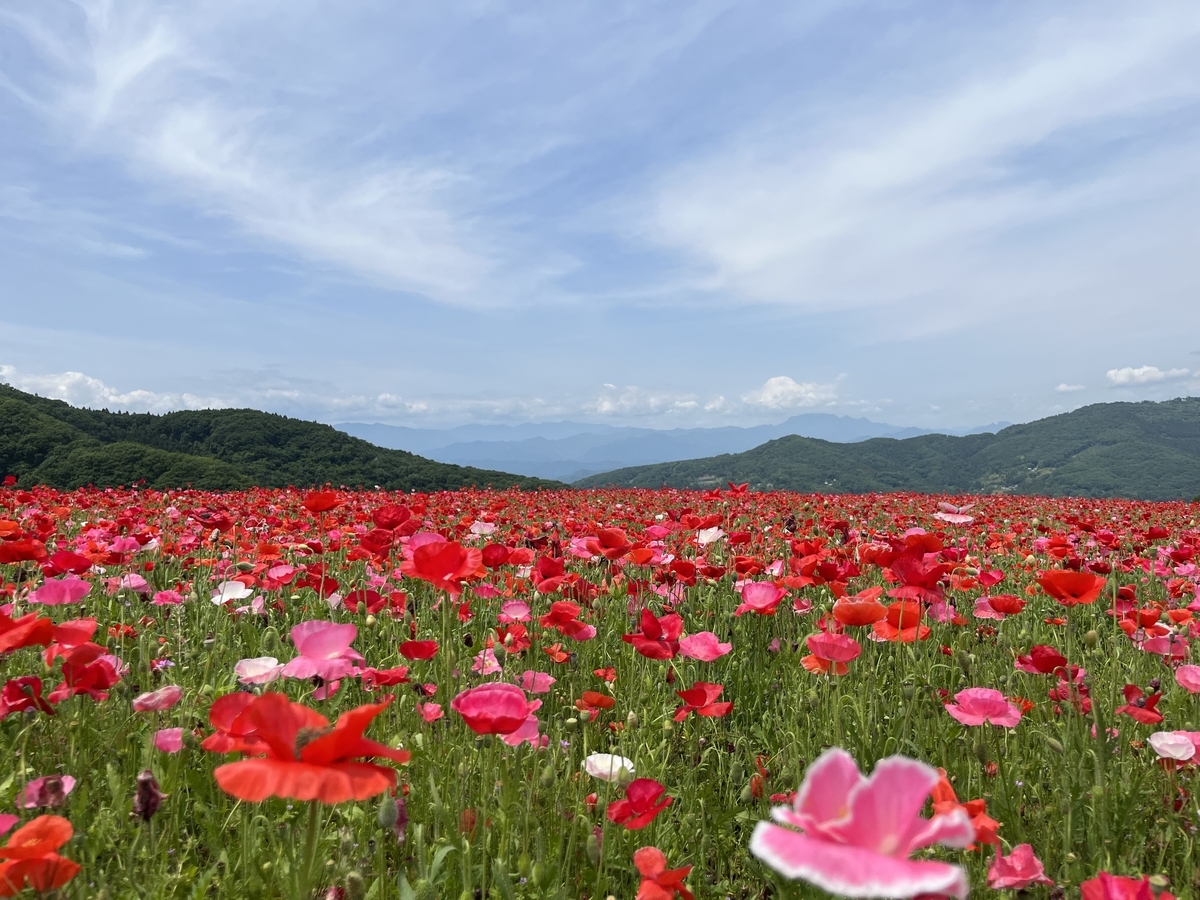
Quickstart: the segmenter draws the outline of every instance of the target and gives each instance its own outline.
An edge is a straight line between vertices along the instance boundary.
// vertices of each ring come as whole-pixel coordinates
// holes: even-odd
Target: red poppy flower
[[[42,815],[12,833],[4,847],[0,849],[0,859],[7,860],[0,864],[0,897],[13,897],[27,886],[39,893],[60,889],[73,879],[81,867],[76,863],[59,855],[57,851],[72,838],[73,829],[69,821],[59,816]]]
[[[679,641],[683,628],[683,620],[679,615],[672,613],[656,618],[648,608],[643,608],[641,615],[641,632],[622,635],[622,640],[632,645],[639,654],[652,659],[666,660],[674,658],[678,653]]]
[[[554,663],[562,663],[567,662],[570,658],[570,653],[563,650],[561,643],[557,642],[547,647],[544,647],[543,650],[551,659]]]
[[[1046,593],[1068,608],[1078,604],[1091,604],[1099,597],[1107,582],[1105,578],[1088,573],[1065,570],[1051,570],[1040,573],[1037,580]]]
[[[590,552],[596,555],[602,555],[609,560],[619,559],[629,553],[633,546],[627,537],[624,531],[616,528],[598,528],[595,537],[586,540],[585,545]]]
[[[1052,646],[1044,645],[1035,645],[1027,656],[1017,656],[1015,663],[1015,669],[1033,674],[1052,674],[1066,666],[1068,661],[1063,655]]]
[[[1144,876],[1140,878],[1112,875],[1102,870],[1095,878],[1086,880],[1080,884],[1082,900],[1156,900],[1149,877]],[[1173,895],[1165,891],[1157,894],[1157,900],[1174,900]]]
[[[927,639],[931,632],[930,627],[919,624],[924,612],[920,603],[904,600],[893,604],[887,608],[886,620],[874,623],[872,636],[874,640],[896,642],[911,642]]]
[[[490,682],[462,691],[451,702],[451,709],[459,713],[470,728],[478,734],[510,734],[522,726],[530,715],[542,706],[539,700],[529,701],[524,691],[518,686],[502,682]]]
[[[371,762],[354,761],[358,757],[382,757],[404,765],[410,759],[410,752],[391,748],[362,736],[369,723],[390,704],[390,699],[378,704],[367,704],[342,714],[331,729],[326,718],[301,704],[291,702],[281,693],[267,693],[251,699],[233,723],[243,737],[251,736],[262,743],[251,752],[265,752],[265,756],[222,765],[213,774],[223,791],[248,802],[259,802],[271,796],[330,804],[370,798],[396,786],[396,770]]]
[[[652,822],[660,812],[672,804],[675,798],[668,796],[661,799],[666,787],[651,778],[639,778],[634,780],[627,786],[625,798],[614,801],[609,804],[607,814],[610,821],[622,825],[629,830],[639,830]]]
[[[1162,696],[1161,692],[1145,695],[1141,688],[1128,683],[1122,690],[1127,703],[1114,711],[1118,714],[1124,714],[1143,724],[1156,724],[1163,721],[1163,716],[1156,708]]]
[[[929,603],[941,602],[944,595],[939,581],[950,571],[950,566],[938,562],[933,554],[919,556],[903,555],[893,560],[889,568],[896,580],[900,582],[900,586],[888,591],[888,596],[899,599]]]
[[[580,699],[575,701],[576,708],[581,711],[594,712],[613,708],[616,702],[615,698],[603,693],[592,691],[585,691]]]
[[[336,492],[331,490],[310,491],[302,503],[303,507],[313,514],[318,514],[330,511],[340,505],[340,501]]]
[[[388,504],[374,510],[371,515],[372,521],[378,528],[391,531],[398,528],[410,519],[412,514],[408,507],[392,504]]]
[[[721,717],[727,715],[733,708],[733,702],[716,702],[723,690],[723,685],[704,682],[696,682],[692,688],[675,692],[684,701],[684,705],[678,708],[674,716],[674,721],[680,722],[693,712],[706,717]]]
[[[40,617],[35,611],[14,620],[0,611],[0,654],[31,646],[46,646],[53,638],[54,625],[51,619]]]
[[[617,675],[615,668],[611,667],[606,667],[593,670],[593,674],[609,683],[615,682]]]
[[[643,847],[634,852],[634,864],[642,878],[635,900],[672,900],[677,894],[687,900],[694,900],[694,895],[683,885],[683,880],[690,873],[691,865],[672,870],[666,869],[666,857],[657,847]]]
[[[400,644],[399,651],[402,656],[410,660],[428,660],[433,658],[438,650],[438,642],[434,640],[421,641],[407,640]]]
[[[411,560],[405,560],[400,567],[404,575],[427,581],[436,588],[445,590],[453,596],[458,596],[462,590],[462,582],[475,574],[482,564],[482,552],[476,548],[466,549],[456,542],[438,540],[416,547]]]
[[[833,606],[833,616],[840,624],[848,626],[859,626],[870,625],[887,618],[887,608],[879,601],[884,589],[878,585],[862,591],[854,596],[846,596],[838,599]]]
[[[48,701],[42,697],[43,685],[41,679],[35,676],[25,676],[8,680],[0,694],[0,721],[12,713],[37,710],[53,716],[54,712]]]

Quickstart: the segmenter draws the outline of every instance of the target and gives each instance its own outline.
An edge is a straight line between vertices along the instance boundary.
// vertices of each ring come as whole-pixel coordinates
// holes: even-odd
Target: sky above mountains
[[[798,412],[830,412],[931,428],[1026,420],[1095,402],[1200,393],[1200,8],[1193,2],[760,3],[756,2],[537,4],[520,3],[82,2],[0,0],[0,377],[17,387],[87,405],[156,410],[213,405],[249,406],[329,421],[377,421],[414,426],[566,419],[668,427],[776,422]]]

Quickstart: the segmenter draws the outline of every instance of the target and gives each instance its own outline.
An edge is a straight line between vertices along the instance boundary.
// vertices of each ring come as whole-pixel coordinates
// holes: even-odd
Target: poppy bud
[[[522,852],[518,858],[517,863],[517,870],[522,878],[529,879],[532,874],[532,863],[531,858],[528,852]]]
[[[160,791],[159,786],[151,770],[146,769],[137,776],[135,794],[133,802],[132,814],[148,823],[158,810],[162,802],[167,796]]]
[[[593,866],[599,866],[601,858],[601,850],[600,843],[594,832],[588,835],[586,843],[586,852],[589,860]]]
[[[972,656],[964,651],[959,651],[956,655],[955,659],[964,674],[969,676],[973,660]]]
[[[1062,744],[1056,739],[1051,737],[1046,737],[1046,745],[1055,752],[1061,755],[1065,753],[1065,750]]]
[[[253,571],[254,567],[254,564],[246,561],[235,563],[235,568],[241,573],[245,574]]]
[[[398,819],[398,815],[395,800],[385,794],[383,799],[380,804],[377,815],[377,823],[382,830],[391,830],[395,825]]]
[[[376,616],[368,614],[365,619],[365,623],[369,628],[375,625],[377,621]]]
[[[541,888],[549,882],[548,874],[545,866],[540,861],[532,866],[530,877],[535,887]]]
[[[730,779],[734,782],[740,782],[744,776],[744,769],[742,763],[739,761],[735,761],[732,765],[730,771]]]
[[[739,795],[739,803],[744,804],[750,803],[753,797],[751,783],[747,782],[743,787]]]
[[[623,789],[627,787],[634,779],[634,774],[628,767],[622,766],[617,773],[617,784]]]
[[[503,666],[505,662],[507,651],[503,644],[499,643],[494,643],[492,650],[498,665]]]
[[[976,757],[981,764],[985,766],[989,763],[989,753],[986,744],[981,740],[975,744],[975,753]]]
[[[352,870],[345,875],[345,890],[344,892],[345,900],[365,900],[366,894],[366,886],[363,877],[359,872]]]
[[[631,711],[626,715],[626,724],[627,728],[632,729],[638,727],[639,719],[635,712]]]
[[[915,686],[906,683],[902,688],[902,693],[905,701],[912,701],[915,696]]]
[[[280,640],[278,631],[272,625],[263,630],[260,640],[260,649],[267,652],[279,649],[280,645]]]
[[[543,769],[540,775],[539,784],[543,789],[548,789],[552,787],[556,780],[556,772],[555,767],[551,764],[547,764]]]
[[[1099,638],[1098,632],[1094,628],[1085,633],[1084,640],[1085,645],[1090,649],[1094,649],[1098,646]]]

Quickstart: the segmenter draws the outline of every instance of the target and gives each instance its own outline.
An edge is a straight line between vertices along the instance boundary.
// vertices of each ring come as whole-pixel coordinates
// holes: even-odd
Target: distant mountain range
[[[68,489],[90,485],[99,487],[140,484],[155,488],[192,486],[201,489],[240,489],[255,486],[278,487],[324,485],[429,491],[471,487],[560,487],[564,485],[527,476],[448,465],[399,450],[381,448],[325,425],[247,409],[181,411],[162,415],[120,413],[79,408],[0,385],[0,478],[15,475],[20,485],[44,484]]]
[[[513,425],[467,425],[449,429],[423,429],[379,424],[345,423],[335,427],[379,446],[409,451],[446,463],[515,472],[536,477],[572,481],[620,468],[745,451],[771,440],[794,434],[842,444],[884,437],[899,439],[936,433],[930,430],[884,424],[861,418],[813,413],[794,416],[779,424],[748,427],[683,428],[666,430],[564,421]],[[1010,424],[1004,422],[975,428],[943,432],[962,435],[998,430]]]
[[[912,491],[931,493],[1013,493],[1055,496],[1124,497],[1152,500],[1190,499],[1200,494],[1200,397],[1159,402],[1095,404],[1072,412],[988,433],[963,436],[927,435],[898,440],[881,437],[846,445],[794,435],[775,439],[746,452],[622,469],[577,480],[576,487],[616,486],[702,488],[747,482],[757,490],[780,489],[807,492],[859,492]]]

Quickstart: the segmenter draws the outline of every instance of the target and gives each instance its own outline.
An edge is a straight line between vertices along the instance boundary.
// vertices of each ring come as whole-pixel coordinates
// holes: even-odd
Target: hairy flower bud
[[[138,774],[137,779],[132,811],[133,815],[147,822],[155,815],[167,795],[163,794],[151,770],[147,769]]]

